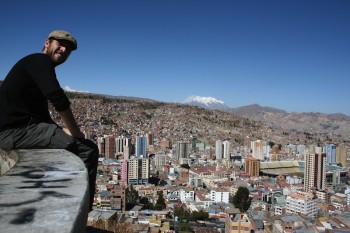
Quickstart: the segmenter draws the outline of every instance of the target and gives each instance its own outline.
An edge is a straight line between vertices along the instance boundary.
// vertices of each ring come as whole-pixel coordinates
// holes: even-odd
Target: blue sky
[[[41,51],[45,39],[52,30],[59,29],[70,31],[78,41],[78,50],[74,52],[66,63],[58,67],[56,71],[62,87],[69,87],[74,90],[115,95],[142,97],[168,102],[183,102],[190,96],[213,97],[224,102],[231,107],[238,107],[255,103],[292,112],[350,113],[350,0],[293,0],[288,1],[274,0],[176,0],[171,1],[163,0],[112,0],[92,1],[66,0],[51,2],[35,0],[30,1],[4,0],[0,7],[1,48],[0,59],[0,79],[4,79],[8,72],[16,61],[27,54]]]

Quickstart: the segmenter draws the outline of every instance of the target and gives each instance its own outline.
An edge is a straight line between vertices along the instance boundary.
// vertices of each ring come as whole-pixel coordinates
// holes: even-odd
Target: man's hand
[[[75,134],[77,135],[72,135],[72,134],[69,130],[68,128],[62,128],[63,131],[67,134],[74,137],[79,138],[85,138],[85,135],[81,132],[80,131]]]

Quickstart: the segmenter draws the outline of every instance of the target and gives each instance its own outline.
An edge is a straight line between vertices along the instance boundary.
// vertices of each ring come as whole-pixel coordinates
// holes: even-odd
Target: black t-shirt
[[[0,87],[0,131],[11,128],[23,127],[31,122],[52,122],[48,109],[48,100],[51,102],[57,111],[63,111],[67,109],[70,104],[68,99],[60,85],[56,77],[55,66],[51,59],[47,54],[37,53],[25,57],[16,63],[9,73]]]

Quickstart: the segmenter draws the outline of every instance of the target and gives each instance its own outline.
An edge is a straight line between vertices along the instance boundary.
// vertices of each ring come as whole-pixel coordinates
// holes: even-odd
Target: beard
[[[50,43],[45,52],[45,54],[49,55],[51,59],[56,66],[61,64],[65,62],[69,56],[69,53],[60,51],[59,47],[54,46],[52,43]]]

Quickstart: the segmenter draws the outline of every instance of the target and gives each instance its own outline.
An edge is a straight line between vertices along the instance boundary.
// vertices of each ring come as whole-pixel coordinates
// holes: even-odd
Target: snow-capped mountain
[[[217,109],[226,109],[228,108],[223,101],[218,100],[212,97],[205,97],[195,96],[191,96],[186,99],[184,103],[190,105],[192,105],[208,109],[212,110]]]

